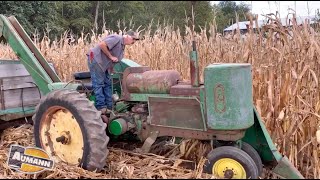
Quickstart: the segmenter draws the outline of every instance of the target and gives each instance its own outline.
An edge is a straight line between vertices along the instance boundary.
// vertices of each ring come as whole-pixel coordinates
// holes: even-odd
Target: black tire
[[[36,112],[32,118],[34,122],[34,133],[35,143],[37,147],[43,148],[42,145],[40,133],[40,124],[43,119],[43,115],[47,113],[48,108],[59,107],[65,108],[71,113],[80,127],[83,140],[83,154],[81,159],[79,162],[79,166],[90,171],[100,171],[106,164],[106,160],[109,152],[107,148],[109,138],[106,133],[106,124],[102,122],[101,116],[101,112],[96,110],[93,103],[87,99],[85,94],[81,94],[74,90],[63,89],[59,90],[56,90],[49,93],[40,101],[36,108]]]
[[[258,153],[251,145],[245,142],[242,142],[242,147],[241,149],[247,153],[254,161],[258,169],[258,173],[260,177],[261,176],[263,171],[263,166],[262,161],[259,154]]]
[[[246,179],[257,179],[258,177],[258,169],[254,161],[247,153],[240,149],[232,146],[221,146],[223,147],[218,147],[212,150],[207,156],[208,162],[207,160],[204,166],[204,172],[211,174],[214,174],[214,172],[212,172],[212,170],[216,162],[217,163],[219,159],[220,160],[225,158],[229,158],[236,161],[237,162],[242,166],[245,171],[246,175]],[[217,178],[226,178],[224,177],[218,177],[215,173],[216,177]]]

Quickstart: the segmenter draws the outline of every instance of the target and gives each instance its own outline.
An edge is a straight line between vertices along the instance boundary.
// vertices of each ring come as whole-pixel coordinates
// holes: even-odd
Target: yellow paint
[[[26,149],[24,154],[27,155],[28,155],[41,158],[49,159],[49,157],[46,153],[41,150],[37,149],[28,148]],[[37,172],[43,170],[44,168],[39,167],[22,163],[21,167],[21,171],[28,172]]]
[[[233,179],[246,179],[246,172],[244,168],[240,163],[233,159],[229,158],[223,158],[221,159],[220,159],[216,162],[214,164],[212,168],[212,172],[216,177],[220,178],[224,178],[224,172],[227,170],[232,170],[234,174],[232,178]]]
[[[44,115],[40,125],[40,130],[42,147],[53,156],[57,157],[56,161],[62,160],[63,161],[73,165],[79,165],[79,159],[82,159],[84,145],[82,132],[80,127],[77,121],[74,117],[71,112],[64,108],[59,106],[53,106],[55,107],[50,107]],[[63,135],[67,135],[65,134],[69,132],[68,137],[69,139],[67,144],[62,144],[61,142],[57,142],[55,139]],[[51,153],[54,152],[54,154]]]

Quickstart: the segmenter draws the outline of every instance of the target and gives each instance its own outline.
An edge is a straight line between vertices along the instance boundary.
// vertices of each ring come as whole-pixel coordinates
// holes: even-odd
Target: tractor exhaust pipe
[[[194,87],[199,87],[199,72],[198,57],[196,49],[196,44],[194,40],[192,42],[192,51],[190,53],[190,67],[191,81],[191,85]]]
[[[191,1],[191,5],[192,21],[192,29],[191,27],[192,35],[191,33],[192,39],[192,51],[190,53],[190,69],[191,81],[191,85],[194,87],[199,87],[199,72],[198,57],[196,49],[196,43],[194,39],[194,15],[193,11],[196,1]]]

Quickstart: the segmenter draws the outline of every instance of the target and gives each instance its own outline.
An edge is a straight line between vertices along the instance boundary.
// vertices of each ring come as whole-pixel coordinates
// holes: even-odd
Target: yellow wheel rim
[[[84,144],[82,132],[80,127],[77,121],[70,111],[62,107],[58,106],[53,106],[48,109],[44,114],[41,120],[40,127],[40,141],[43,148],[46,151],[58,161],[61,160],[70,164],[74,165],[78,165],[81,161],[83,154]]]
[[[214,164],[212,168],[212,173],[219,178],[224,178],[241,179],[246,179],[246,172],[244,168],[240,163],[233,159],[229,158],[223,158],[221,159],[220,159],[216,162]]]

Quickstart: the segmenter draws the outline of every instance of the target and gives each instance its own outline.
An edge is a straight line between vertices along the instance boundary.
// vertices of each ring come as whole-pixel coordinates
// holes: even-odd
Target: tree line
[[[58,37],[67,30],[73,34],[78,35],[82,33],[100,33],[106,30],[118,31],[125,28],[136,29],[150,28],[155,31],[157,24],[169,23],[174,28],[179,28],[183,34],[185,26],[191,25],[187,18],[192,18],[192,13],[191,9],[193,5],[195,31],[199,31],[201,26],[202,28],[215,20],[218,32],[222,32],[222,30],[236,21],[236,12],[238,15],[239,21],[246,20],[246,15],[250,10],[249,5],[241,3],[239,4],[233,1],[221,1],[217,4],[213,4],[208,1],[0,1],[0,13],[7,16],[15,16],[27,33],[31,36],[36,33],[41,35],[45,34],[51,37]]]

